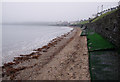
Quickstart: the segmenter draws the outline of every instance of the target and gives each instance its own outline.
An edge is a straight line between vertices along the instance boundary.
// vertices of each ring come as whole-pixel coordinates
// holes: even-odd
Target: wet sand
[[[80,36],[81,32],[80,28],[73,28],[75,29],[70,32],[54,39],[49,43],[41,48],[36,49],[34,53],[29,54],[25,55],[21,55],[21,57],[16,57],[14,60],[14,62],[9,62],[11,63],[4,64],[3,69],[3,80],[90,80],[89,68],[88,55],[87,42],[87,38],[84,36]]]

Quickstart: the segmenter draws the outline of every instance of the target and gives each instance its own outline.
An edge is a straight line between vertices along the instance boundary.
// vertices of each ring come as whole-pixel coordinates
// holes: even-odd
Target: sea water
[[[45,45],[50,41],[58,36],[60,36],[70,31],[71,30],[73,29],[69,27],[59,26],[48,26],[32,25],[3,25],[2,28],[2,63],[5,63],[13,61],[14,57],[19,56],[21,54],[28,54],[32,52],[33,50],[41,47]]]

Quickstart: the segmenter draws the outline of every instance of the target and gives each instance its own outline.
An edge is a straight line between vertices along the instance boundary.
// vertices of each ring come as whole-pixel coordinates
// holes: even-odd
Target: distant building
[[[76,24],[80,23],[79,19],[78,21],[74,21],[68,22],[71,24],[69,25]]]
[[[56,23],[56,25],[63,26],[68,26],[70,24],[66,21],[62,22],[63,21],[60,21]]]
[[[118,3],[118,6],[120,6],[120,0]]]
[[[99,16],[98,12],[97,14],[93,14],[91,17],[91,18],[95,18],[95,17]]]

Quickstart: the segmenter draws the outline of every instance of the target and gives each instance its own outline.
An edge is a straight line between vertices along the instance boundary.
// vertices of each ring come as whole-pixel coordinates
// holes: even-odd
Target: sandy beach
[[[2,68],[0,66],[0,81],[2,81]]]
[[[19,55],[22,57],[18,57],[14,58],[14,62],[10,62],[6,64],[5,63],[2,70],[3,72],[3,80],[90,80],[89,67],[88,53],[87,44],[87,40],[86,36],[80,36],[81,32],[81,29],[76,27],[70,32],[68,32],[68,33],[54,39],[49,43],[41,48],[36,49],[33,53],[25,55]]]

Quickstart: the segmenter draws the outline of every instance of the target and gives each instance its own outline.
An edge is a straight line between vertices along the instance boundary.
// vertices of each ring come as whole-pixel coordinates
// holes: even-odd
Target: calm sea
[[[68,27],[53,26],[49,26],[27,25],[3,25],[2,28],[2,63],[4,63],[12,61],[14,57],[19,56],[21,54],[26,54],[31,53],[33,49],[36,49],[42,47],[42,46],[47,44],[48,42],[54,38],[57,38],[55,37],[60,36],[65,33],[66,33],[73,29]]]

